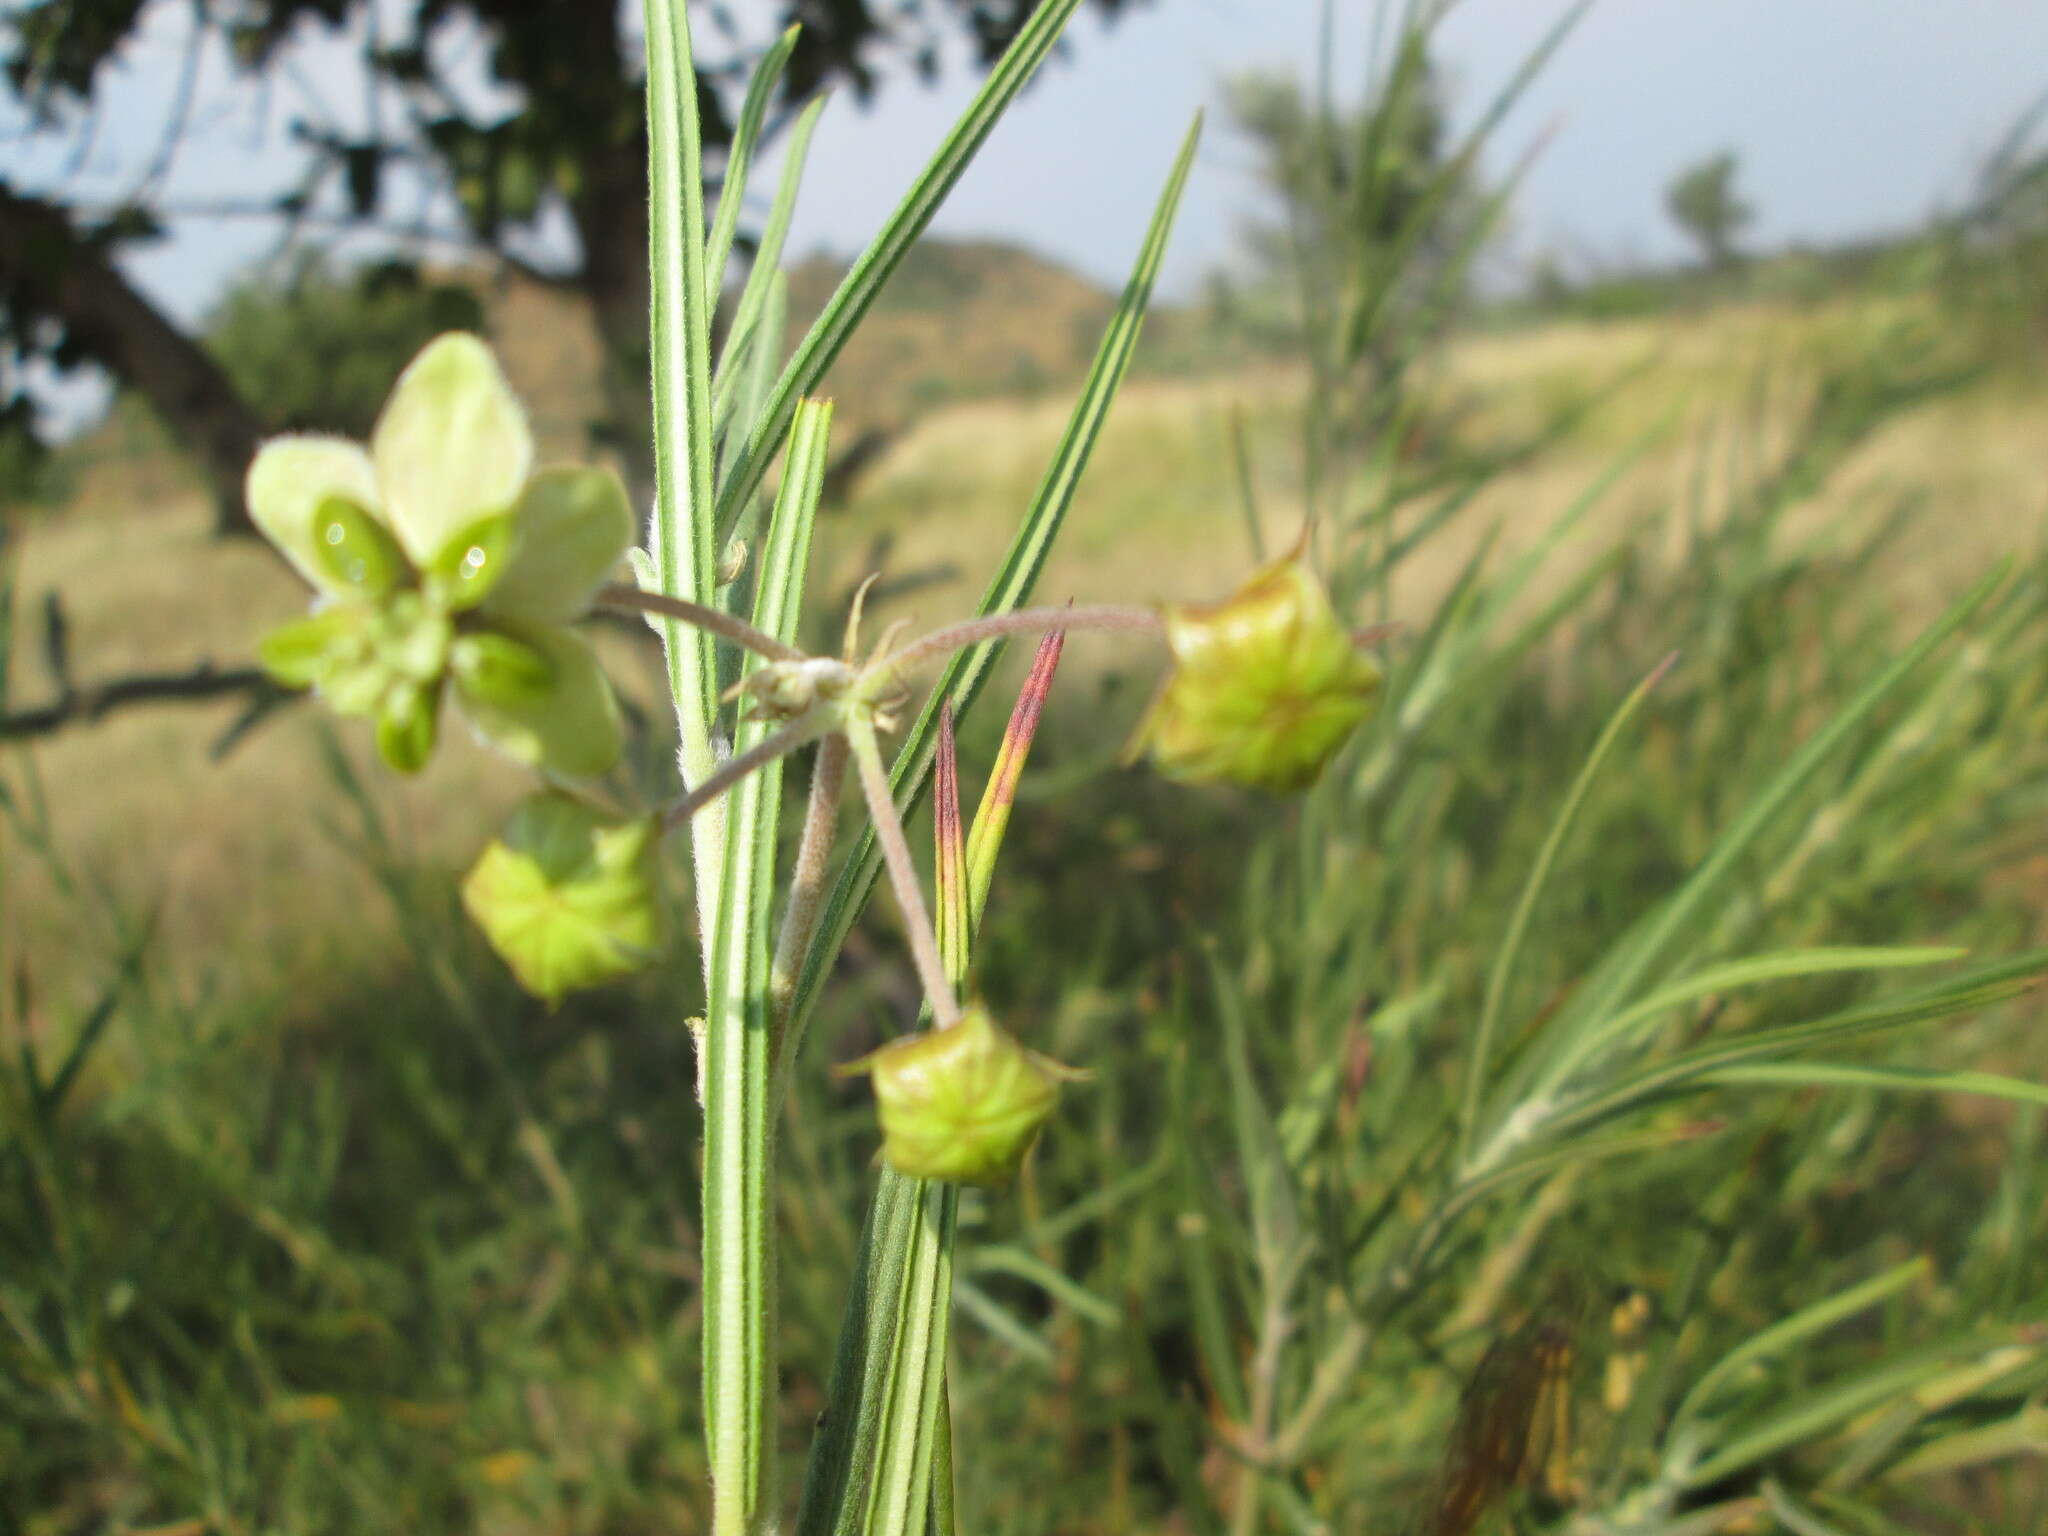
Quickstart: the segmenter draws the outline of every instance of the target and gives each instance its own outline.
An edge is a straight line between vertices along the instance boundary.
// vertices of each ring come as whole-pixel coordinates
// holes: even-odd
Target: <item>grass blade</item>
[[[1553,1133],[1578,1128],[1636,1109],[1676,1092],[1687,1091],[1724,1070],[1791,1055],[1811,1045],[1844,1041],[1876,1032],[1955,1015],[1995,1004],[2032,989],[2048,971],[2048,951],[2037,950],[1906,997],[1862,1005],[1818,1020],[1748,1033],[1693,1049],[1676,1058],[1637,1071],[1596,1095],[1570,1105],[1548,1123]]]
[[[1731,1067],[1710,1074],[1708,1080],[1717,1084],[1798,1087],[1872,1088],[1890,1091],[1955,1093],[1998,1098],[2021,1103],[2048,1106],[2048,1085],[1988,1072],[1874,1066],[1862,1064],[1800,1061],[1784,1063],[1761,1063]]]
[[[1734,883],[1748,850],[1844,742],[2005,580],[2007,568],[2002,563],[1878,674],[1801,747],[1715,843],[1709,855],[1673,895],[1649,913],[1611,948],[1573,999],[1546,1028],[1520,1081],[1555,1081],[1555,1063],[1577,1057],[1582,1037],[1596,1029],[1674,960],[1689,936],[1708,925],[1710,905]],[[1475,1160],[1482,1165],[1510,1150],[1507,1139],[1499,1131]]]
[[[1494,1039],[1509,984],[1527,932],[1529,922],[1556,859],[1600,771],[1630,720],[1676,659],[1669,656],[1636,686],[1609,720],[1572,785],[1542,845],[1514,909],[1488,982],[1471,1050],[1460,1122],[1459,1162],[1469,1158]]]
[[[1588,1030],[1577,1045],[1537,1087],[1539,1096],[1552,1092],[1608,1047],[1626,1043],[1639,1027],[1683,1005],[1709,997],[1769,982],[1857,972],[1909,968],[1950,962],[1968,953],[1959,947],[1848,947],[1814,948],[1768,953],[1707,967],[1656,992]]]

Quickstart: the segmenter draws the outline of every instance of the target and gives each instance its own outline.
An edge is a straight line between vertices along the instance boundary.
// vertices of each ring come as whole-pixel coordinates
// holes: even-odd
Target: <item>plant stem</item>
[[[858,714],[847,723],[846,734],[888,874],[903,917],[915,965],[932,1010],[935,1027],[946,1028],[959,1021],[961,1008],[942,961],[907,841],[897,813],[873,725]]]
[[[1084,630],[1157,634],[1163,630],[1163,620],[1156,610],[1128,605],[1092,605],[1020,609],[942,627],[907,645],[871,667],[869,671],[906,669],[985,641],[1023,634],[1041,634],[1056,630]]]
[[[713,773],[666,808],[662,818],[663,830],[670,830],[687,823],[700,811],[736,784],[760,768],[807,745],[830,728],[829,722],[823,715],[813,713],[801,717],[779,731],[721,764]]]
[[[815,933],[821,911],[827,861],[833,843],[848,754],[845,737],[832,733],[821,741],[814,761],[807,810],[785,912],[771,969],[770,984],[778,1031],[786,1021],[802,959]]]
[[[711,606],[618,583],[607,583],[598,589],[596,601],[612,609],[650,614],[682,621],[768,659],[782,661],[805,661],[806,653],[758,629],[747,621]]]

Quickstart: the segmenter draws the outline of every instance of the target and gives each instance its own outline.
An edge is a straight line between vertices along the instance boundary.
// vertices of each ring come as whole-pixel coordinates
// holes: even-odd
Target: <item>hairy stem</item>
[[[770,977],[771,998],[779,1030],[786,1019],[793,997],[796,978],[821,914],[827,861],[833,843],[848,754],[846,737],[833,733],[820,742],[813,768],[806,815]]]
[[[806,715],[726,761],[701,782],[671,804],[663,812],[662,824],[665,831],[687,824],[692,817],[735,785],[762,767],[805,746],[830,729],[830,720],[819,712]]]
[[[769,660],[803,661],[807,654],[737,617],[711,606],[619,583],[608,583],[599,588],[595,599],[605,607],[675,619],[727,640]]]
[[[916,968],[931,1007],[936,1028],[948,1027],[960,1020],[960,1005],[940,955],[911,854],[896,808],[872,724],[858,715],[848,723],[846,733],[876,835],[905,926]]]

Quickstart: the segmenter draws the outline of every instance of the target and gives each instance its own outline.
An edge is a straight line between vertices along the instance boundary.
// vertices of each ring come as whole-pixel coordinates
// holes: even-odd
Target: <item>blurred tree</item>
[[[1399,413],[1408,366],[1450,322],[1467,290],[1471,262],[1498,211],[1476,172],[1476,143],[1452,143],[1440,77],[1431,61],[1426,26],[1407,35],[1354,109],[1319,98],[1292,77],[1255,73],[1238,76],[1227,89],[1234,125],[1254,152],[1269,211],[1246,222],[1242,235],[1252,268],[1251,281],[1233,292],[1234,313],[1252,332],[1315,361],[1315,393],[1338,436],[1368,436]]]
[[[231,288],[205,326],[204,341],[243,398],[255,403],[267,430],[321,430],[366,439],[395,376],[431,338],[447,330],[482,330],[484,309],[475,291],[466,285],[429,280],[414,263],[392,260],[343,271],[318,252],[307,251],[282,272],[247,277]]]
[[[1735,188],[1739,162],[1735,153],[1724,151],[1679,172],[1665,191],[1667,212],[1686,234],[1697,243],[1708,266],[1722,271],[1734,265],[1738,257],[1735,241],[1754,216],[1754,208],[1742,201]]]
[[[403,244],[454,240],[582,295],[607,348],[605,400],[614,445],[643,482],[647,316],[647,212],[637,4],[589,0],[18,0],[0,20],[1,106],[24,126],[18,137],[69,136],[73,172],[93,154],[102,120],[133,112],[134,78],[116,66],[145,34],[189,38],[159,146],[113,198],[87,199],[69,175],[36,190],[0,176],[0,353],[66,368],[93,364],[147,400],[204,472],[224,531],[246,531],[239,478],[269,419],[214,357],[125,274],[119,258],[183,215],[253,214],[281,219],[291,235],[308,227],[375,232]],[[779,26],[804,24],[783,84],[787,105],[841,81],[865,99],[878,82],[878,54],[931,79],[948,38],[964,37],[981,65],[993,61],[1034,9],[1036,0],[777,0],[765,7]],[[284,192],[251,181],[248,196],[180,206],[164,192],[179,147],[209,112],[200,86],[223,91],[254,82],[296,101],[282,126],[298,165]],[[699,61],[706,141],[714,151],[730,136],[724,102],[753,59],[726,4],[693,5],[708,53],[723,38],[728,54]],[[337,41],[353,61],[364,104],[353,116],[332,111]],[[1143,0],[1093,0],[1111,15]],[[313,69],[301,57],[315,43],[327,50]],[[0,408],[22,397],[17,383]]]

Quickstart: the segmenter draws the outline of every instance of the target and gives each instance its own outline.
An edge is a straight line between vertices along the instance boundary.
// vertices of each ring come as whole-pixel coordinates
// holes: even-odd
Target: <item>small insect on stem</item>
[[[1572,1387],[1577,1350],[1576,1332],[1569,1320],[1575,1311],[1568,1303],[1539,1313],[1490,1345],[1465,1389],[1432,1509],[1417,1536],[1470,1536],[1495,1503],[1517,1489],[1532,1489],[1562,1500],[1570,1490]]]

